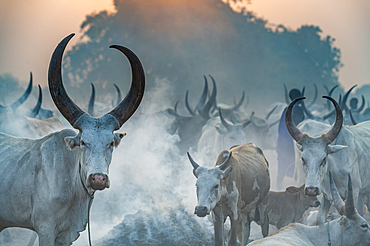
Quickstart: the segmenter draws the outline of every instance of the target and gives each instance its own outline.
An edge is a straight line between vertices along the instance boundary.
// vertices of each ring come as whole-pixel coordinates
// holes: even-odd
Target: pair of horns
[[[79,128],[75,124],[78,118],[87,113],[82,110],[71,100],[66,91],[63,84],[61,70],[63,53],[68,43],[75,34],[70,34],[59,43],[52,56],[49,67],[48,80],[51,96],[56,106],[61,113],[74,128]],[[117,45],[111,45],[110,48],[114,48],[122,52],[128,59],[130,63],[132,71],[132,80],[130,89],[126,97],[111,111],[108,114],[112,115],[119,123],[119,127],[115,126],[115,130],[118,130],[132,115],[138,107],[143,97],[145,86],[145,74],[141,63],[139,59],[132,51],[125,47]]]
[[[305,99],[305,97],[301,97],[293,100],[289,105],[287,109],[285,118],[286,124],[286,126],[290,134],[295,141],[299,143],[305,134],[295,125],[292,118],[292,114],[293,106],[299,101],[303,99]],[[343,115],[340,107],[338,103],[332,98],[328,96],[323,96],[323,98],[325,98],[331,101],[334,105],[336,112],[336,119],[334,124],[329,131],[325,133],[326,138],[330,143],[333,142],[338,135],[342,127],[343,121]]]
[[[232,156],[232,152],[230,151],[228,156],[226,160],[220,165],[218,167],[223,171],[227,170],[226,169],[229,165],[229,161]],[[188,151],[187,154],[187,155],[192,165],[194,170],[196,170],[200,165],[196,163],[190,155]]]

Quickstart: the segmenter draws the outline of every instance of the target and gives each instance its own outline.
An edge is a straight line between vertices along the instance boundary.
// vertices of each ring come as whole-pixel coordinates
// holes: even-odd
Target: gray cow
[[[227,240],[229,246],[237,244],[237,236],[242,246],[247,244],[250,233],[250,224],[252,220],[260,220],[254,217],[256,208],[263,200],[266,196],[270,188],[270,178],[269,174],[268,163],[261,149],[253,144],[243,144],[221,152],[214,168],[206,168],[198,165],[191,157],[188,152],[189,159],[194,169],[193,172],[198,181],[196,182],[198,203],[195,209],[195,213],[200,217],[204,217],[212,212],[215,236],[214,241],[216,246],[223,245],[224,239],[224,222],[228,216],[231,222],[231,227],[228,233]]]
[[[0,169],[4,175],[0,182],[0,231],[9,227],[21,227],[33,230],[39,234],[39,246],[69,245],[79,237],[79,232],[84,230],[88,221],[88,213],[95,191],[109,188],[110,183],[108,173],[114,147],[118,146],[125,133],[114,133],[128,120],[138,107],[143,97],[145,82],[144,72],[140,61],[134,53],[125,47],[115,45],[110,47],[120,50],[128,59],[132,68],[132,80],[131,87],[125,99],[114,109],[100,118],[93,118],[81,110],[68,96],[63,86],[61,70],[62,58],[66,45],[75,34],[71,34],[61,41],[53,53],[50,64],[48,78],[50,93],[55,104],[60,112],[78,132],[77,136],[74,130],[63,130],[35,140],[13,137],[0,133]]]

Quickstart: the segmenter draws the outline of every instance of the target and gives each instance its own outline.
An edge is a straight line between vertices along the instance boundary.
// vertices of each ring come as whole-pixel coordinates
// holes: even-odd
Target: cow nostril
[[[95,181],[95,177],[93,176],[90,178],[94,181]]]

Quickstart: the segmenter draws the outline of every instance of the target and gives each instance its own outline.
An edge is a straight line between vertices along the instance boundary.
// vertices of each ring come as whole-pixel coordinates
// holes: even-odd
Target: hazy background
[[[130,68],[126,59],[120,52],[108,48],[112,43],[130,47],[140,58],[144,66],[147,80],[145,97],[138,112],[120,130],[128,133],[114,154],[111,169],[111,188],[97,193],[92,210],[92,224],[93,240],[97,240],[123,220],[124,216],[143,210],[147,213],[165,213],[173,209],[184,208],[191,216],[196,202],[192,168],[184,153],[180,153],[175,145],[179,136],[169,134],[167,130],[173,119],[158,117],[156,113],[174,105],[180,99],[179,111],[185,115],[184,102],[185,91],[190,90],[189,101],[194,108],[203,87],[203,75],[211,74],[216,79],[218,90],[217,101],[230,104],[245,91],[250,103],[247,107],[247,112],[256,111],[258,116],[263,116],[270,104],[279,101],[284,103],[283,83],[289,88],[306,86],[306,95],[312,95],[314,82],[318,87],[320,96],[325,94],[324,85],[331,87],[339,83],[342,87],[339,92],[356,84],[363,87],[359,91],[369,99],[370,95],[368,60],[370,56],[369,43],[370,3],[366,1],[325,1],[311,0],[255,1],[237,2],[222,0],[146,0],[126,0],[106,1],[101,0],[47,1],[10,1],[0,0],[0,104],[10,105],[15,97],[22,93],[29,80],[29,72],[33,71],[34,85],[41,84],[44,89],[44,108],[55,109],[47,89],[47,73],[50,57],[58,42],[71,33],[77,33],[68,46],[64,58],[63,77],[69,96],[86,111],[90,90],[90,82],[96,85],[96,101],[105,109],[110,108],[112,100],[116,101],[115,83],[120,87],[124,96],[128,89],[130,78]],[[277,174],[273,150],[268,157],[271,164],[272,176]],[[31,98],[25,104],[32,105],[36,100],[37,90],[33,90]],[[75,245],[86,245],[86,231]],[[195,160],[203,164],[199,155],[192,153]],[[206,223],[207,219],[198,219],[199,223]]]

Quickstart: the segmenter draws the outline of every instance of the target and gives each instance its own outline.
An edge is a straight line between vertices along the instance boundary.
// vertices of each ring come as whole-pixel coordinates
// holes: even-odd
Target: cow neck
[[[82,185],[86,193],[89,198],[88,211],[87,220],[88,218],[88,234],[89,244],[90,246],[92,245],[91,240],[90,223],[90,211],[92,203],[92,202],[94,198],[95,191],[92,192],[92,194],[89,193],[87,187],[85,185],[81,176],[81,164],[79,160],[79,174],[81,182]]]

